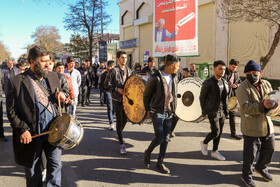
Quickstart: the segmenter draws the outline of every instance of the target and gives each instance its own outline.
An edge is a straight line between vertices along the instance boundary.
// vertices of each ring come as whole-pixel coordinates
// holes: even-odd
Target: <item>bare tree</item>
[[[0,41],[0,62],[10,57],[11,55],[7,47]]]
[[[102,17],[101,14],[101,8],[107,6],[107,1],[100,2],[102,1],[98,0],[77,0],[76,4],[74,5],[69,5],[69,13],[66,13],[66,17],[64,19],[65,27],[67,30],[71,30],[75,32],[79,31],[79,32],[87,34],[87,38],[89,39],[89,47],[88,45],[89,53],[89,59],[92,64],[93,48],[94,39],[93,38],[95,34],[94,32],[96,29],[101,27],[101,19],[103,19],[103,26],[106,26],[111,21],[110,17],[107,13],[103,11]]]
[[[31,36],[34,40],[34,44],[32,45],[38,45],[46,47],[49,51],[54,53],[59,52],[63,49],[63,46],[60,41],[61,37],[60,37],[58,29],[54,26],[43,26],[43,25],[36,28],[36,30]]]
[[[269,50],[266,56],[260,59],[261,63],[262,69],[264,69],[274,53],[277,46],[278,46],[280,38],[280,0],[223,0],[220,9],[222,14],[222,18],[232,22],[244,21],[249,22],[262,22],[267,24],[271,27],[276,27],[277,29],[273,40]]]
[[[72,34],[70,40],[70,46],[71,52],[75,54],[77,56],[81,57],[83,60],[90,59],[89,45],[90,43],[89,39],[86,37],[78,34],[76,35]],[[97,45],[97,43],[94,39],[93,46],[93,51],[96,51]]]

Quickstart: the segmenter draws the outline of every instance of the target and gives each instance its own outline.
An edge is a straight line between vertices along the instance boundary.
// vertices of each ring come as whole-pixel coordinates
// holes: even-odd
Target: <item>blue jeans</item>
[[[57,187],[61,186],[61,167],[62,169],[61,155],[62,151],[49,143],[50,142],[46,141],[39,140],[37,144],[35,158],[32,168],[25,167],[26,181],[26,186],[29,187],[35,187],[42,186],[42,161],[41,157],[42,153],[42,150],[44,150],[47,160],[47,176],[46,180],[47,184],[47,187],[51,187],[55,186]]]
[[[168,114],[168,112],[164,112],[163,114],[159,113],[153,113],[152,116],[153,125],[155,133],[155,137],[150,144],[147,150],[150,154],[154,149],[154,148],[160,145],[160,151],[158,159],[163,161],[166,151],[170,136],[172,123],[172,115]]]
[[[112,97],[110,92],[105,91],[106,98],[107,100],[106,99],[107,105],[107,113],[109,121],[109,124],[112,124],[113,122],[114,115],[114,111],[113,107],[114,108],[113,106]]]
[[[76,115],[75,112],[76,114],[76,110],[78,103],[78,96],[76,97],[75,95],[75,99],[74,104],[69,106],[67,111],[69,111],[67,112],[73,116],[73,117],[74,119]]]
[[[105,103],[105,92],[103,87],[100,83],[99,85],[100,93],[100,103],[103,104]]]

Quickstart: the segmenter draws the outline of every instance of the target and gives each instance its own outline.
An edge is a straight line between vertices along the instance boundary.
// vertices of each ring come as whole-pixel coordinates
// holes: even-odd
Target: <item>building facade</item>
[[[222,60],[228,63],[233,58],[240,61],[240,66],[238,70],[241,76],[245,76],[243,73],[244,67],[249,60],[254,60],[259,62],[261,57],[266,55],[270,47],[276,29],[270,27],[266,24],[262,23],[248,23],[244,22],[232,23],[227,23],[218,16],[217,11],[220,7],[220,2],[223,0],[198,0],[198,42],[199,56],[195,57],[182,57],[181,67],[186,67],[192,63],[208,63],[217,60]],[[143,65],[144,54],[148,52],[150,56],[153,56],[153,7],[154,0],[121,0],[118,2],[120,13],[120,49],[125,50],[128,54],[128,64],[130,67],[139,62]],[[263,78],[280,80],[280,66],[277,65],[280,58],[280,48],[278,47],[275,53],[263,72]],[[160,64],[160,58],[156,61]]]

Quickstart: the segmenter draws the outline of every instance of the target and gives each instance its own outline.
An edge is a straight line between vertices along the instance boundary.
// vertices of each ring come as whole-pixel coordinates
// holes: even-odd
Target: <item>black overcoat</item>
[[[32,139],[32,143],[26,144],[20,143],[20,138],[21,134],[28,130],[29,130],[32,136],[37,134],[36,113],[35,97],[33,87],[28,75],[28,71],[11,78],[8,83],[6,98],[7,115],[13,129],[13,143],[15,162],[26,167],[32,167],[33,162],[35,157],[35,152],[37,140],[36,138]],[[57,74],[49,71],[46,79],[49,84],[51,92],[50,99],[57,113],[57,101],[55,98],[56,89],[60,87],[60,82]]]

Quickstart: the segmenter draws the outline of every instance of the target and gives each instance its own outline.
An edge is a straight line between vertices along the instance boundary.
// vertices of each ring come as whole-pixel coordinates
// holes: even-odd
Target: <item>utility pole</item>
[[[103,11],[102,0],[100,0],[101,8],[101,41],[103,41]]]

